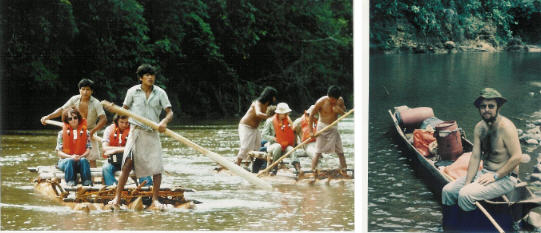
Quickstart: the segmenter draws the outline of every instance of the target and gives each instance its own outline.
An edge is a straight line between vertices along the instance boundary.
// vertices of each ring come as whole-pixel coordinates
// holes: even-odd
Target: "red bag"
[[[469,163],[471,156],[471,152],[467,152],[458,157],[458,159],[450,165],[444,168],[443,171],[445,173],[451,177],[456,180],[457,179],[463,176],[466,176]],[[482,170],[483,166],[483,161],[480,161],[479,170]]]
[[[421,129],[415,129],[413,133],[413,143],[414,145],[421,154],[426,157],[430,155],[429,149],[429,145],[433,142],[437,140],[436,139],[433,134],[434,134],[433,131],[429,131]]]

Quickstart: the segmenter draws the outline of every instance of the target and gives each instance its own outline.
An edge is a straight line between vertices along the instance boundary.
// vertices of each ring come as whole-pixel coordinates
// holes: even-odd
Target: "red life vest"
[[[73,129],[68,123],[64,123],[63,127],[63,131],[62,135],[63,141],[62,151],[67,154],[72,154],[83,155],[87,148],[87,139],[88,141],[87,132],[87,123],[85,118],[81,119],[77,128],[74,135]]]
[[[294,132],[291,125],[290,125],[287,117],[282,120],[282,122],[280,122],[278,118],[278,114],[276,114],[273,120],[273,124],[277,142],[281,145],[282,149],[283,150],[284,150],[289,146],[294,146],[295,141],[295,137]]]
[[[306,115],[308,114],[304,114],[302,119],[301,122],[301,126],[302,134],[301,141],[303,142],[309,138],[311,136],[309,124],[309,116]],[[314,119],[313,126],[312,128],[314,133],[317,132],[317,119]],[[310,139],[309,143],[310,142],[315,142],[316,140],[315,136],[314,138]]]
[[[114,127],[112,132],[110,133],[109,138],[109,146],[125,146],[129,132],[130,128],[129,127],[122,131],[114,124],[110,125],[113,127]]]
[[[130,127],[127,128],[122,131],[113,123],[108,127],[113,127],[112,130],[109,135],[109,146],[125,146],[130,129]],[[107,156],[103,153],[102,154],[103,159],[109,157]]]

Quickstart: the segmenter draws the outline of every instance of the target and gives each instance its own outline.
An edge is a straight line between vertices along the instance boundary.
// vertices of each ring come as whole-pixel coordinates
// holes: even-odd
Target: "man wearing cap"
[[[288,114],[292,111],[286,103],[279,103],[276,108],[274,116],[267,119],[263,128],[262,135],[263,139],[267,140],[269,144],[267,148],[267,152],[271,153],[273,157],[273,161],[277,161],[280,157],[293,149],[295,145],[295,135],[293,129],[293,124]],[[294,153],[290,155],[291,157],[291,163],[300,175],[302,173],[299,160],[298,161],[296,153]],[[275,166],[272,174],[276,174],[277,166]]]
[[[480,96],[474,101],[474,105],[478,108],[482,120],[475,125],[474,132],[474,144],[470,161],[468,167],[467,175],[456,180],[446,185],[442,191],[443,217],[442,224],[445,230],[458,225],[456,216],[460,214],[465,215],[457,207],[465,211],[472,211],[476,209],[475,202],[482,200],[487,200],[495,198],[512,191],[517,183],[519,165],[522,154],[520,144],[516,127],[509,119],[499,114],[502,106],[506,100],[499,92],[491,88],[485,88],[480,92]],[[483,169],[478,171],[481,159],[483,162]]]
[[[314,158],[316,149],[316,138],[310,138],[311,132],[317,130],[317,117],[310,126],[310,121],[309,114],[314,110],[315,105],[311,105],[304,113],[301,117],[298,118],[294,121],[293,126],[298,142],[297,145],[307,140],[311,140],[303,146],[304,152],[300,154],[305,154],[312,159]]]
[[[327,90],[327,95],[322,97],[317,100],[312,111],[311,110],[309,125],[313,125],[315,119],[315,115],[319,113],[319,121],[317,125],[317,130],[321,130],[338,119],[338,115],[345,114],[346,109],[343,98],[341,96],[341,89],[337,86],[333,85]],[[322,153],[335,153],[338,155],[340,166],[340,173],[345,176],[347,176],[346,172],[347,166],[344,155],[342,143],[337,126],[334,126],[319,135],[316,140],[316,153],[312,161],[312,170],[317,173],[316,169],[319,159],[322,155]],[[316,130],[310,127],[311,134],[314,135]]]

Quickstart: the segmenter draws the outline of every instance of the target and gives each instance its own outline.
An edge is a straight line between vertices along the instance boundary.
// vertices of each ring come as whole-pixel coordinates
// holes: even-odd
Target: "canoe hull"
[[[514,222],[521,220],[531,209],[541,204],[533,197],[534,195],[526,186],[516,188],[513,192],[504,196],[492,200],[482,201],[480,203],[498,223],[506,231],[512,230]],[[397,133],[400,142],[407,150],[405,154],[411,158],[413,168],[419,172],[434,193],[440,198],[442,188],[452,180],[437,168],[434,161],[426,158],[415,148],[406,135],[407,130],[404,130],[398,122],[393,112],[389,109],[389,113],[393,121],[395,130]],[[460,231],[483,231],[487,232],[496,231],[495,227],[479,209],[474,211],[467,212],[460,210],[457,218],[456,213],[452,214],[456,219],[448,220],[452,223],[457,223]],[[473,147],[472,143],[464,138],[462,138],[463,151],[467,152],[471,151]],[[443,210],[444,219],[450,219],[451,215],[447,215],[448,211]]]

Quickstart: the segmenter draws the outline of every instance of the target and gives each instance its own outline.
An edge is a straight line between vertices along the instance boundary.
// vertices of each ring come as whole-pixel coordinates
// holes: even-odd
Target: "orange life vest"
[[[109,135],[109,146],[125,146],[130,129],[130,127],[129,127],[122,131],[113,123],[108,127],[114,127]],[[102,155],[103,158],[107,158],[109,156],[106,156],[103,152]]]
[[[308,117],[305,113],[301,121],[301,126],[302,134],[301,141],[303,142],[309,138],[311,136],[309,124],[309,115]],[[317,119],[314,119],[313,125],[312,129],[314,133],[317,131]],[[316,140],[315,136],[314,138],[310,139],[309,143],[310,142],[315,142]]]
[[[276,114],[273,120],[273,124],[277,142],[281,145],[282,149],[283,150],[284,150],[289,146],[294,146],[295,141],[295,137],[294,132],[291,125],[290,125],[287,117],[282,120],[282,122],[280,122],[278,118],[278,114]]]
[[[114,124],[112,124],[113,130],[110,134],[109,137],[109,146],[125,146],[129,132],[130,128],[129,127],[122,131]]]
[[[62,135],[63,139],[63,144],[62,149],[64,153],[68,154],[72,154],[83,155],[87,148],[87,139],[88,141],[87,132],[87,123],[85,118],[81,119],[77,128],[74,136],[74,131],[72,127],[68,124],[64,122]]]

